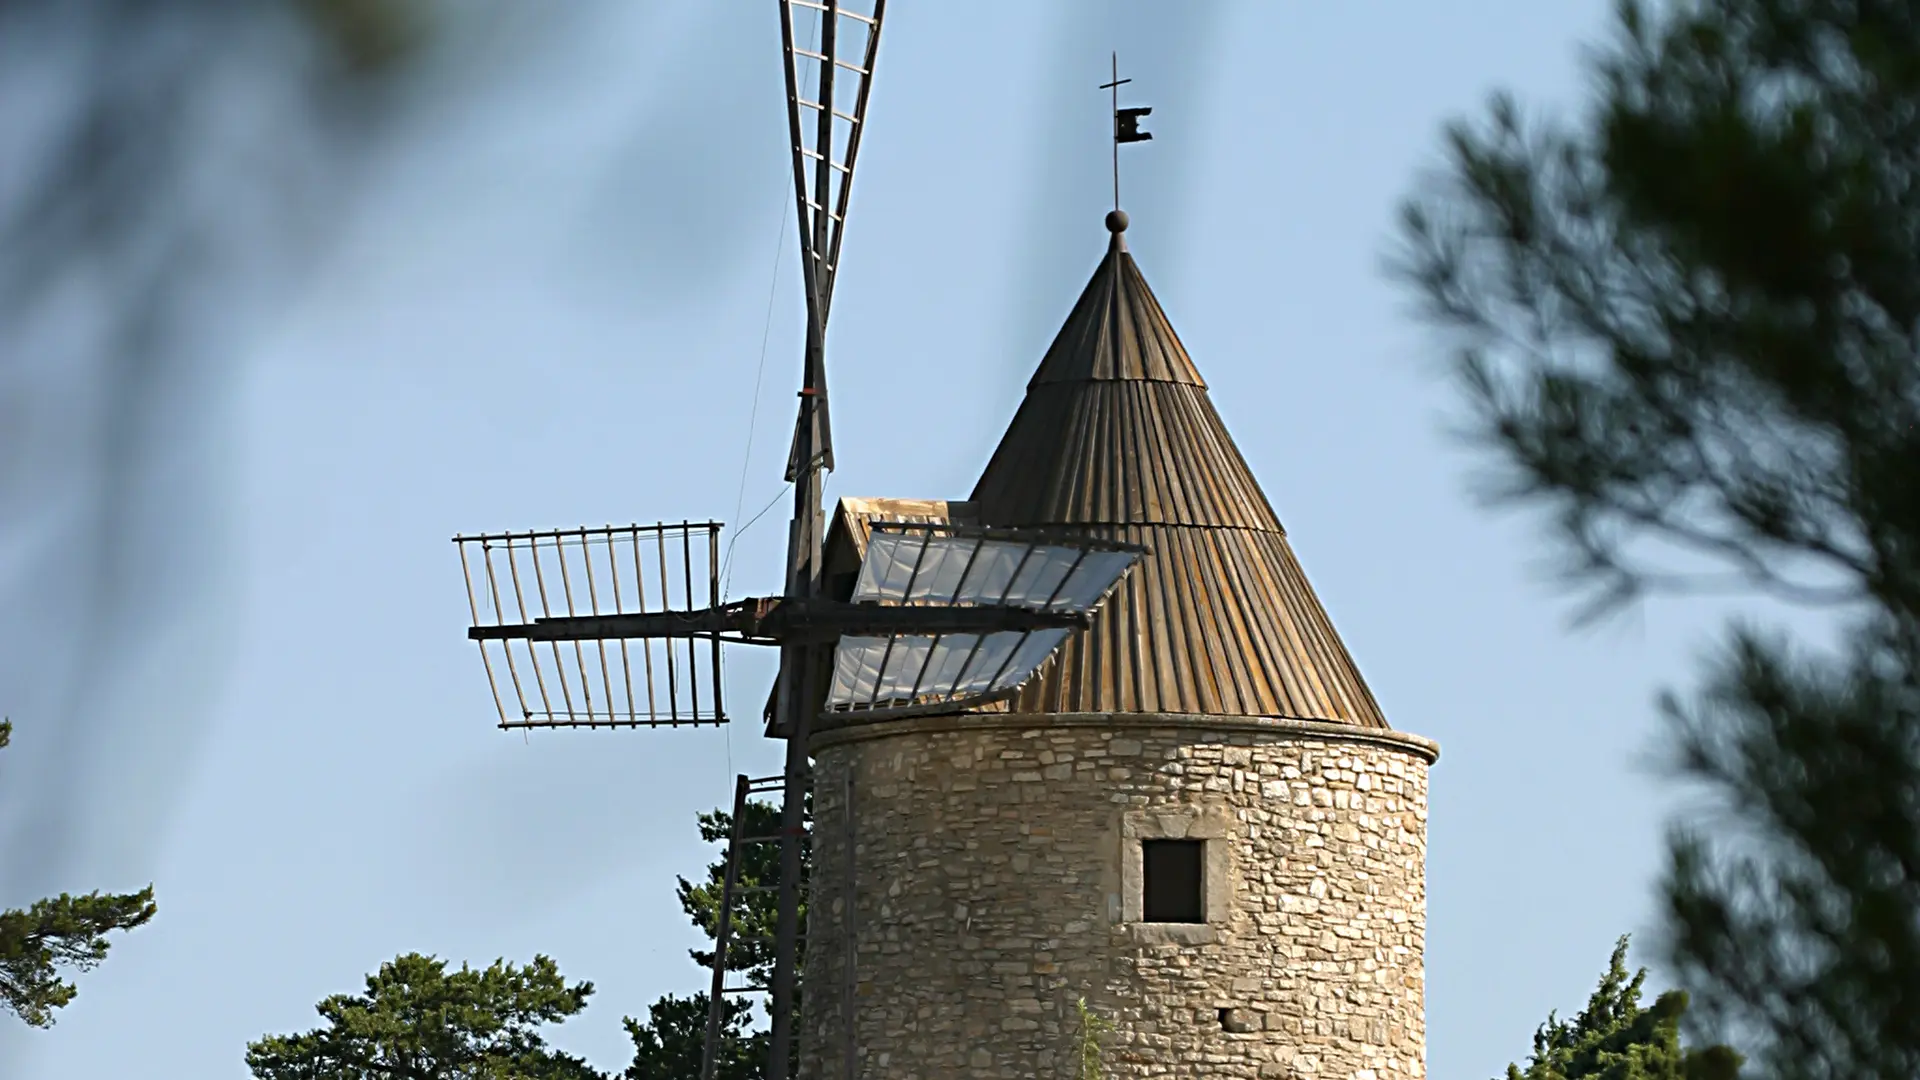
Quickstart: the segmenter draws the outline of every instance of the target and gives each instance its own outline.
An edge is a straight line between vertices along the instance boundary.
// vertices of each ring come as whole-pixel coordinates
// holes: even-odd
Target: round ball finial
[[[1129,226],[1129,217],[1124,211],[1116,209],[1108,213],[1105,218],[1105,225],[1110,232],[1118,234],[1124,232]]]

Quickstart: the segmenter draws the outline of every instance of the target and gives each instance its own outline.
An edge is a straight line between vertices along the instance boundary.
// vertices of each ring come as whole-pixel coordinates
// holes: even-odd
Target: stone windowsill
[[[1218,931],[1213,925],[1197,923],[1157,923],[1136,922],[1126,924],[1128,935],[1135,944],[1176,944],[1189,945],[1212,944],[1219,940]]]

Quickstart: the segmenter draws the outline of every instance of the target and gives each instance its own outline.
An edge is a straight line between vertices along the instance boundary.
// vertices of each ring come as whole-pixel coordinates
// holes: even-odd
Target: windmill
[[[838,723],[977,708],[1012,697],[1094,612],[1147,549],[1070,531],[992,528],[950,523],[875,522],[856,573],[847,581],[824,578],[824,474],[834,466],[826,374],[826,333],[886,2],[855,10],[834,0],[778,0],[807,326],[798,411],[786,472],[794,496],[783,594],[726,601],[720,586],[721,524],[707,521],[457,536],[472,617],[468,637],[478,643],[502,728],[630,728],[727,724],[721,677],[723,642],[777,648],[781,657],[765,733],[786,743],[784,772],[776,778],[738,777],[714,959],[703,1080],[712,1076],[725,994],[764,988],[726,985],[731,910],[741,853],[750,843],[779,842],[781,867],[770,993],[770,1079],[789,1076],[793,1033],[809,737],[818,718]],[[776,837],[741,836],[747,799],[775,790],[782,792],[781,825]],[[815,49],[797,44],[802,17],[817,31]],[[855,1048],[848,1042],[845,1067],[852,1076]]]

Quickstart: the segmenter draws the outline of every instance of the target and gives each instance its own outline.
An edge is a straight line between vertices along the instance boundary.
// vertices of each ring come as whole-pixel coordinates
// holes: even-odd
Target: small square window
[[[1151,923],[1204,923],[1203,872],[1203,840],[1150,839],[1142,841],[1143,921]]]

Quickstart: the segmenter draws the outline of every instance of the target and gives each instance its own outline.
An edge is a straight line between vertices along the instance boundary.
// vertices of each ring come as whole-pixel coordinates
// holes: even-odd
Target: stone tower
[[[968,502],[843,499],[829,535],[828,575],[858,566],[872,521],[905,520],[1070,528],[1149,546],[1151,554],[1010,704],[954,714],[824,724],[814,737],[814,852],[801,1035],[804,1078],[1077,1077],[1086,1009],[1111,1026],[1101,1058],[1111,1077],[1310,1078],[1317,1080],[1418,1080],[1424,1076],[1424,872],[1427,776],[1438,746],[1390,728],[1295,559],[1282,526],[1210,402],[1206,386],[1126,248],[1124,216],[1115,212],[1109,249],[1030,382],[1025,398]]]

